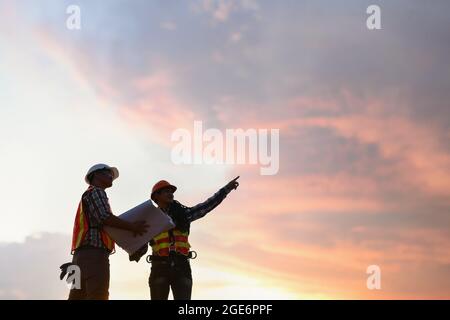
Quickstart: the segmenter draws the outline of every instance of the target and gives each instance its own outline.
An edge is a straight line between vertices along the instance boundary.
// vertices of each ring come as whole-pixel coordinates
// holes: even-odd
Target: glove
[[[134,261],[139,262],[140,258],[144,255],[145,255],[148,250],[148,246],[147,244],[143,246],[134,253],[130,255],[129,256],[129,261]]]

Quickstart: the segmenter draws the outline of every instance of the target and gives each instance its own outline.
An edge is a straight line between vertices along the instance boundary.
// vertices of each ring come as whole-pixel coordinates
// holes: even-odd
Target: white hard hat
[[[113,180],[117,179],[119,176],[119,172],[117,168],[115,167],[111,167],[105,164],[96,164],[89,169],[85,177],[85,179],[86,183],[90,184],[90,182],[88,178],[90,174],[94,172],[99,170],[108,169],[112,172],[113,176]]]

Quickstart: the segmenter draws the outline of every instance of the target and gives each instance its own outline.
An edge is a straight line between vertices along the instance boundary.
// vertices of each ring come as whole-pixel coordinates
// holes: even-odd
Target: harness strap
[[[197,252],[195,251],[190,251],[187,256],[175,253],[168,256],[164,256],[148,255],[145,260],[149,263],[156,262],[169,262],[175,260],[179,260],[196,259],[197,257]]]

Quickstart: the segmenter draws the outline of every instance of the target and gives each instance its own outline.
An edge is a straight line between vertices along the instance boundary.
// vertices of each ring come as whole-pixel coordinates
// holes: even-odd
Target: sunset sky
[[[179,187],[174,197],[190,207],[206,199],[237,175],[241,175],[239,190],[230,194],[216,210],[192,224],[190,241],[199,258],[192,261],[194,283],[192,299],[450,299],[450,2],[435,0],[431,6],[417,0],[380,1],[220,0],[62,0],[0,0],[0,165],[1,169],[0,280],[0,299],[67,299],[68,290],[59,277],[59,265],[70,260],[71,235],[76,208],[86,185],[83,177],[90,166],[99,162],[117,166],[121,175],[107,191],[114,214],[119,214],[148,199],[153,183],[164,178]],[[277,175],[260,175],[260,165],[243,164],[227,165],[175,165],[171,158],[171,133],[182,127],[191,131],[197,119],[207,129],[280,129],[280,167]],[[149,263],[129,263],[127,255],[120,249],[111,258],[110,299],[148,299]],[[366,8],[372,4],[380,5],[382,30],[368,30]],[[81,7],[81,30],[69,30],[66,26],[68,5]],[[366,268],[377,264],[381,270],[381,290],[368,290]]]

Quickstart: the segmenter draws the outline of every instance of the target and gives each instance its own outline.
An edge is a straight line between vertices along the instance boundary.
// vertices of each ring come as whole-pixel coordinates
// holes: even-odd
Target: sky
[[[68,289],[59,279],[59,265],[70,260],[71,231],[78,202],[85,188],[84,175],[91,165],[104,162],[118,167],[121,176],[107,192],[113,212],[117,215],[148,199],[153,183],[164,178],[179,187],[174,197],[189,207],[203,201],[239,174],[240,186],[215,210],[191,225],[190,243],[199,256],[193,262],[193,299],[450,299],[450,108],[450,26],[448,1],[436,0],[431,7],[418,0],[376,1],[161,0],[157,1],[81,0],[62,1],[0,0],[0,165],[2,169],[0,189],[2,203],[0,231],[0,299],[67,299]],[[194,121],[202,121],[204,129],[279,129],[279,170],[273,175],[261,175],[259,164],[175,164],[170,156],[174,146],[171,135],[177,128],[193,131]],[[145,262],[131,263],[121,249],[111,257],[110,299],[149,299],[148,278],[150,265]],[[381,8],[381,30],[368,30],[366,7],[374,4]],[[81,10],[81,30],[68,30],[66,8],[76,4]],[[381,289],[367,289],[367,266],[378,265],[381,272]]]

